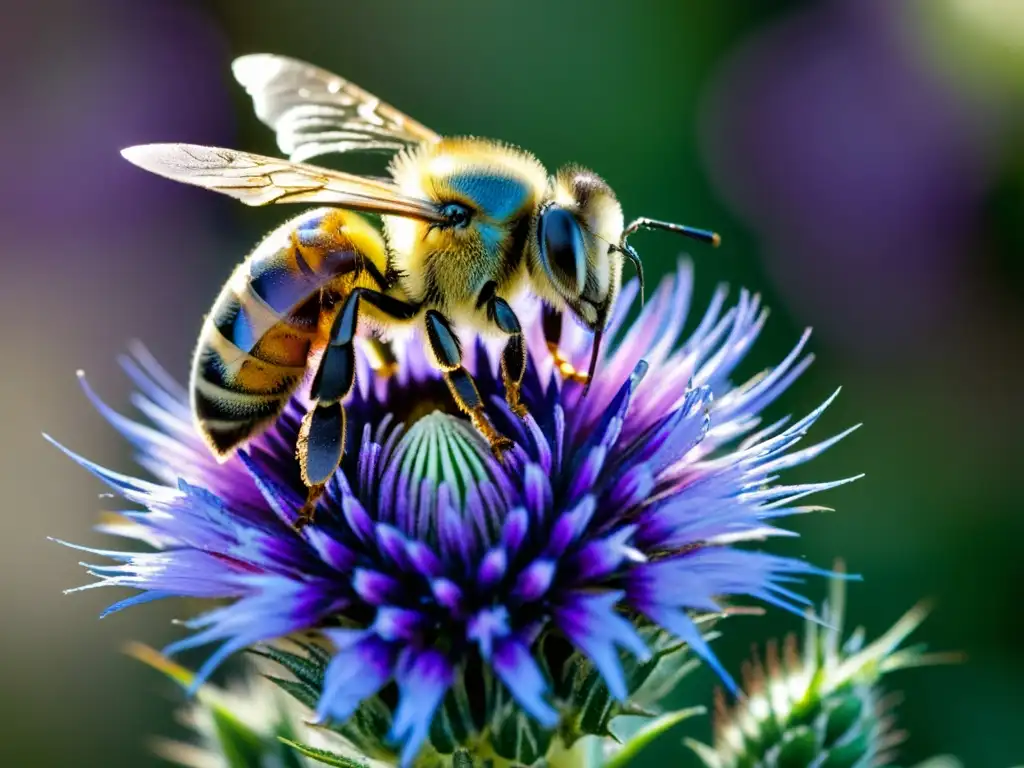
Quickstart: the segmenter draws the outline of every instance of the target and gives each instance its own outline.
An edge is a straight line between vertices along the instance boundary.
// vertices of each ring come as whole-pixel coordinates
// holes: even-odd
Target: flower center
[[[498,532],[506,510],[502,495],[498,489],[501,482],[486,444],[468,420],[435,410],[416,420],[398,442],[390,462],[391,470],[383,477],[378,512],[380,519],[395,521],[406,533],[426,542],[436,543],[447,535],[464,536],[469,532],[456,533],[455,528],[468,526],[486,538]]]
[[[434,415],[449,415],[453,417],[461,416],[448,391],[444,388],[444,391],[422,397],[411,398],[411,402],[406,407],[398,409],[392,413],[408,427],[414,425],[424,418]]]
[[[485,462],[487,451],[486,444],[468,421],[434,410],[415,421],[396,448],[396,457],[402,474],[408,477],[417,485],[427,483],[435,489],[446,483],[454,496],[453,501],[461,507],[471,492],[492,479]]]
[[[410,428],[423,418],[436,412],[467,420],[455,403],[449,389],[442,379],[434,377],[402,382],[395,376],[389,380],[386,392],[382,397],[373,395],[364,400],[356,396],[361,401],[349,403],[349,408],[355,412],[362,412],[366,421],[372,424],[378,422],[387,415],[396,423]]]

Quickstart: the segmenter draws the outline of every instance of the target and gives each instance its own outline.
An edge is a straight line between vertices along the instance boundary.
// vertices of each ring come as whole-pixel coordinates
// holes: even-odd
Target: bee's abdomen
[[[322,294],[343,295],[359,278],[378,282],[388,260],[382,239],[369,221],[355,213],[333,209],[317,209],[302,214],[273,231],[239,267],[221,291],[203,326],[191,373],[191,402],[200,428],[213,450],[222,457],[278,417],[305,376],[310,349],[324,331]]]
[[[224,456],[279,415],[304,377],[310,352],[321,330],[321,293],[323,288],[347,281],[371,258],[376,261],[383,257],[383,244],[378,254],[361,253],[362,242],[353,242],[352,230],[370,226],[350,212],[316,210],[303,214],[271,234],[238,269],[223,289],[206,320],[194,358],[191,385],[192,407],[199,426],[213,450]]]
[[[206,322],[195,354],[192,378],[192,404],[195,417],[212,446],[220,454],[226,453],[280,413],[302,379],[316,327],[315,322],[309,327],[293,322],[291,317],[278,315],[257,297],[250,282],[233,280],[224,289]]]

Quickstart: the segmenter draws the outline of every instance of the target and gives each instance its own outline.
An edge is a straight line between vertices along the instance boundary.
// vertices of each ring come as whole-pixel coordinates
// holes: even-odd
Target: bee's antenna
[[[718,247],[722,240],[717,233],[707,230],[699,229],[679,224],[642,217],[636,219],[628,225],[624,231],[620,244],[624,247],[628,237],[640,229],[659,229],[672,232]]]
[[[619,244],[616,249],[625,255],[635,267],[640,285],[641,307],[644,303],[644,278],[642,264],[640,259],[634,248],[627,244],[628,237],[640,229],[659,229],[672,232],[718,247],[721,242],[720,236],[712,231],[693,228],[688,226],[641,217],[636,219],[625,228]]]

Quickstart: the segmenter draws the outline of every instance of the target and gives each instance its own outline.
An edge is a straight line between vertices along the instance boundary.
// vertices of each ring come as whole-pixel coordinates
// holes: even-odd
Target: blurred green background
[[[866,478],[817,499],[838,511],[792,521],[803,537],[777,547],[827,566],[839,555],[866,580],[851,588],[851,619],[876,634],[922,596],[935,598],[937,608],[921,633],[934,648],[964,650],[970,658],[963,666],[909,671],[890,683],[906,693],[899,724],[911,733],[901,757],[907,764],[939,752],[958,754],[968,766],[1006,766],[1024,759],[1024,647],[1018,622],[1024,596],[1020,379],[1024,323],[1024,5],[1018,0],[839,0],[804,2],[662,0],[586,2],[423,0],[35,0],[4,0],[0,44],[3,72],[0,320],[4,328],[0,452],[6,510],[0,521],[2,636],[0,640],[0,766],[157,766],[145,743],[154,734],[171,733],[176,691],[118,650],[131,637],[157,645],[177,635],[182,606],[156,605],[98,622],[95,615],[116,596],[101,591],[65,598],[61,590],[87,581],[73,553],[44,540],[49,535],[105,546],[89,528],[104,505],[99,486],[40,439],[43,429],[101,463],[128,469],[129,452],[87,405],[74,380],[80,366],[111,403],[125,405],[128,389],[114,362],[130,339],[139,338],[182,377],[201,318],[230,270],[259,236],[293,211],[248,209],[210,194],[157,180],[121,162],[116,150],[133,143],[181,140],[273,152],[273,142],[228,74],[231,57],[256,50],[291,54],[343,74],[443,133],[477,133],[528,146],[550,167],[574,160],[597,169],[617,191],[629,216],[649,215],[717,229],[726,241],[720,250],[694,249],[700,298],[720,280],[761,291],[775,311],[744,372],[781,359],[804,326],[813,326],[817,362],[771,414],[805,413],[841,383],[845,391],[814,433],[821,438],[862,420],[867,426],[790,479],[829,479],[866,471]],[[733,671],[754,642],[800,627],[797,618],[777,614],[730,620],[717,648]],[[672,268],[682,243],[653,233],[635,241],[653,278]],[[701,672],[680,693],[681,702],[707,702],[714,680]],[[683,733],[708,738],[707,720],[678,729],[652,757],[669,757]]]

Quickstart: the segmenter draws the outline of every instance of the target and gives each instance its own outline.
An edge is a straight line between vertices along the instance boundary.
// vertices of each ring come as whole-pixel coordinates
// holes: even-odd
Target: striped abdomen
[[[290,220],[266,237],[237,269],[222,290],[205,321],[195,354],[190,385],[193,413],[200,430],[215,453],[223,457],[247,439],[260,433],[279,415],[304,378],[310,352],[330,325],[321,317],[328,309],[322,301],[322,296],[342,297],[358,284],[378,288],[386,267],[386,250],[381,236],[364,218],[355,213],[333,209],[315,209]]]

